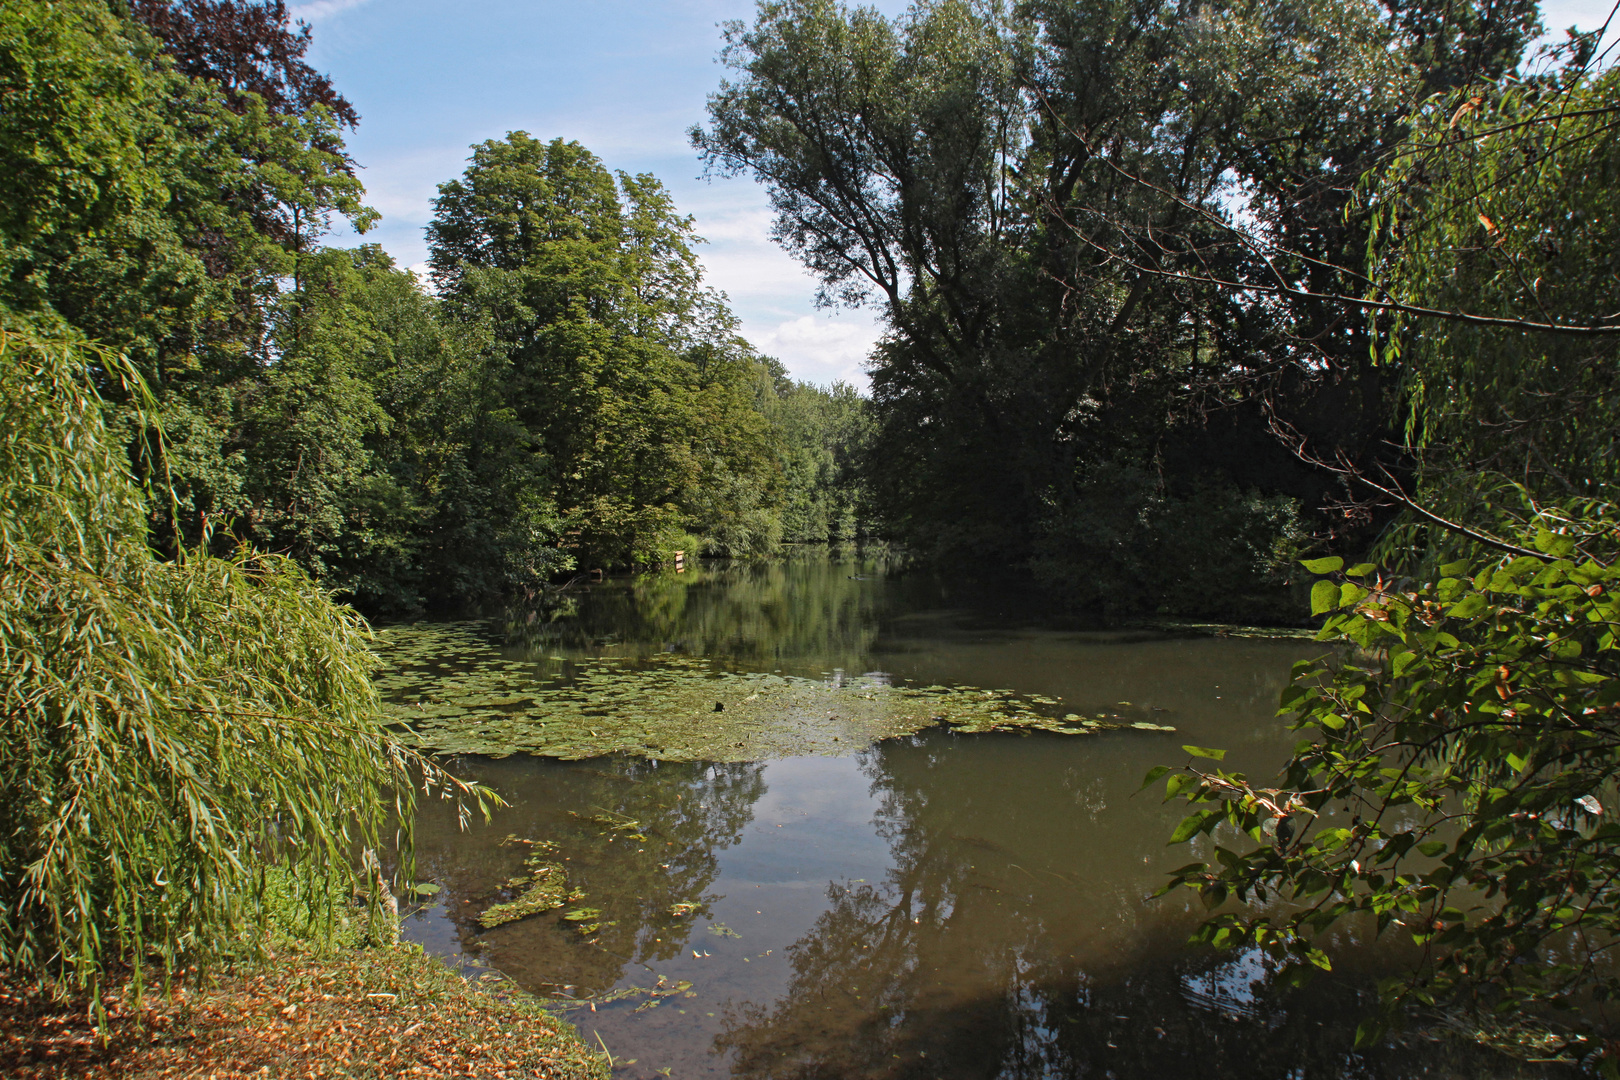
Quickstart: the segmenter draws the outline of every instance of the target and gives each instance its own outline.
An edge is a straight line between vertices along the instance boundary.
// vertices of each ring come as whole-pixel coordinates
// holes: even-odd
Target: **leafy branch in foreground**
[[[396,841],[408,852],[415,789],[483,805],[491,798],[399,744],[380,723],[365,625],[287,560],[243,550],[224,560],[192,552],[174,563],[154,559],[146,544],[145,499],[87,374],[92,357],[104,376],[123,379],[141,427],[149,427],[144,386],[125,359],[92,347],[7,327],[0,330],[0,541],[0,704],[7,735],[0,752],[0,967],[88,992],[96,1007],[107,969],[127,964],[139,991],[143,971],[155,964],[166,979],[186,967],[255,948],[247,931],[262,920],[264,867],[283,864],[314,881]],[[374,903],[378,878],[375,856],[365,861]]]
[[[1179,868],[1167,889],[1193,887],[1213,909],[1233,896],[1255,906],[1216,913],[1198,933],[1210,945],[1257,944],[1294,973],[1331,964],[1317,942],[1323,931],[1347,916],[1368,917],[1379,930],[1409,934],[1423,958],[1408,980],[1385,987],[1388,1005],[1466,1003],[1505,1012],[1540,1003],[1567,1004],[1580,992],[1606,999],[1620,989],[1620,978],[1605,958],[1620,927],[1620,828],[1615,811],[1620,765],[1620,567],[1577,555],[1571,540],[1543,527],[1523,541],[1548,558],[1501,559],[1466,578],[1466,563],[1447,564],[1433,582],[1395,588],[1364,565],[1344,570],[1339,559],[1314,560],[1306,568],[1327,575],[1313,589],[1313,608],[1329,616],[1317,639],[1340,646],[1336,653],[1298,665],[1281,707],[1310,738],[1296,750],[1276,788],[1259,789],[1244,775],[1190,764],[1168,777],[1166,794],[1196,806],[1173,839],[1209,836],[1215,858]]]
[[[1195,760],[1168,777],[1167,795],[1193,805],[1173,839],[1195,841],[1205,858],[1175,871],[1169,888],[1196,888],[1213,910],[1198,936],[1207,944],[1260,946],[1294,976],[1329,964],[1327,931],[1348,923],[1416,946],[1417,964],[1385,987],[1386,1023],[1400,1006],[1465,1006],[1517,1025],[1542,1006],[1582,1007],[1620,993],[1620,973],[1611,957],[1620,929],[1620,612],[1615,408],[1620,340],[1417,316],[1381,321],[1378,363],[1401,377],[1395,420],[1403,422],[1409,474],[1306,454],[1303,439],[1289,439],[1301,456],[1378,493],[1405,513],[1375,549],[1386,570],[1329,559],[1306,561],[1329,655],[1298,667],[1281,706],[1303,738],[1271,788]],[[1566,66],[1544,77],[1511,77],[1432,98],[1414,114],[1411,135],[1363,185],[1372,217],[1367,294],[1427,309],[1542,322],[1551,328],[1614,325],[1617,178],[1620,174],[1620,69],[1595,70],[1583,44]],[[1615,1076],[1620,1060],[1610,1042],[1602,1066]]]

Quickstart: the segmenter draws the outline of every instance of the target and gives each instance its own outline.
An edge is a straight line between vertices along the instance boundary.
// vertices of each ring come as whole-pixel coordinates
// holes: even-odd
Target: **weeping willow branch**
[[[9,510],[0,520],[0,704],[7,735],[0,752],[0,966],[88,993],[97,1005],[107,970],[127,965],[139,990],[145,969],[155,964],[166,977],[257,947],[250,930],[262,920],[264,867],[280,864],[313,881],[349,871],[358,852],[385,850],[396,827],[407,873],[415,797],[436,792],[486,809],[494,796],[457,780],[395,739],[381,723],[366,625],[287,560],[244,549],[223,560],[196,550],[171,563],[154,559],[146,543],[146,501],[90,380],[91,366],[127,384],[140,430],[160,434],[139,379],[123,358],[85,344],[43,336],[5,321],[0,327],[0,500]]]

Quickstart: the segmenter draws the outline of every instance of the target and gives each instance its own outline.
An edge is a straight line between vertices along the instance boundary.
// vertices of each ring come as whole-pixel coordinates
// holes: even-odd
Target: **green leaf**
[[[1355,1044],[1358,1048],[1371,1046],[1382,1038],[1387,1030],[1387,1025],[1382,1019],[1368,1018],[1360,1023],[1355,1033]]]
[[[1192,756],[1216,760],[1223,760],[1227,752],[1224,750],[1207,748],[1189,745],[1185,745],[1181,748]]]
[[[1334,610],[1337,605],[1339,594],[1339,588],[1330,580],[1320,580],[1313,586],[1311,594],[1311,611],[1314,616]]]
[[[1337,556],[1326,557],[1301,561],[1301,565],[1310,572],[1316,574],[1327,574],[1340,570],[1344,565],[1344,560]]]
[[[1205,829],[1209,821],[1219,813],[1214,811],[1207,811],[1193,814],[1182,820],[1170,838],[1169,843],[1173,845],[1184,842]]]
[[[1362,563],[1353,567],[1346,572],[1347,576],[1356,577],[1365,577],[1375,573],[1377,568],[1375,564],[1371,563]]]

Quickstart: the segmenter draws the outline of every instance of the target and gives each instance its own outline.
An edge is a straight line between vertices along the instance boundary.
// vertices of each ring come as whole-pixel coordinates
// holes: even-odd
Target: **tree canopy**
[[[826,454],[840,437],[816,408],[785,437],[779,394],[821,394],[786,382],[740,338],[724,297],[704,286],[693,227],[653,176],[614,175],[583,146],[514,135],[476,147],[467,174],[444,185],[430,232],[434,293],[375,247],[328,250],[321,239],[338,216],[362,232],[374,221],[341,136],[359,120],[354,107],[305,62],[310,28],[292,25],[285,5],[228,0],[142,0],[123,16],[93,0],[7,8],[0,51],[0,157],[17,180],[0,198],[0,302],[43,327],[62,325],[129,356],[157,399],[150,419],[164,428],[159,467],[175,488],[179,513],[152,517],[154,541],[173,552],[208,539],[223,556],[238,539],[284,553],[374,615],[451,609],[533,591],[574,570],[658,562],[677,550],[745,555],[775,551],[794,501],[793,537],[853,536],[858,527],[845,466],[783,472],[788,460]],[[114,403],[125,401],[121,380],[99,387]]]
[[[1509,70],[1538,26],[1533,4],[1447,8],[1359,3],[1028,4],[1005,8],[945,0],[921,4],[896,19],[825,0],[764,2],[752,24],[728,23],[722,59],[735,75],[710,97],[710,123],[691,136],[712,170],[755,175],[771,193],[778,239],[820,279],[824,303],[878,303],[890,332],[871,360],[875,431],[862,471],[886,530],[923,550],[958,550],[1030,565],[1081,603],[1118,611],[1183,611],[1278,619],[1289,609],[1290,558],[1313,544],[1364,544],[1381,521],[1321,508],[1341,500],[1337,481],[1299,461],[1271,430],[1280,424],[1360,459],[1390,435],[1391,373],[1371,360],[1367,325],[1318,297],[1338,266],[1365,267],[1368,218],[1353,198],[1361,176],[1398,140],[1416,101],[1435,87]],[[1231,225],[1254,221],[1290,251],[1287,263],[1228,242]],[[1212,514],[1218,522],[1195,548],[1167,548],[1163,539]]]

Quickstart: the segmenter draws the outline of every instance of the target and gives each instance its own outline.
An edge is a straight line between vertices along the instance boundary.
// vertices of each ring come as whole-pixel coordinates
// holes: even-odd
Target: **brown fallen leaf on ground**
[[[278,1077],[436,1080],[486,1078],[508,1080],[600,1080],[609,1074],[601,1055],[586,1050],[570,1027],[521,993],[502,995],[470,984],[414,946],[364,948],[306,956],[285,953],[264,968],[225,974],[206,986],[181,989],[168,998],[150,992],[138,1006],[117,993],[110,995],[106,1036],[98,1034],[81,1003],[61,1001],[33,986],[0,981],[0,1075],[12,1080],[148,1080],[176,1076],[238,1080]]]

